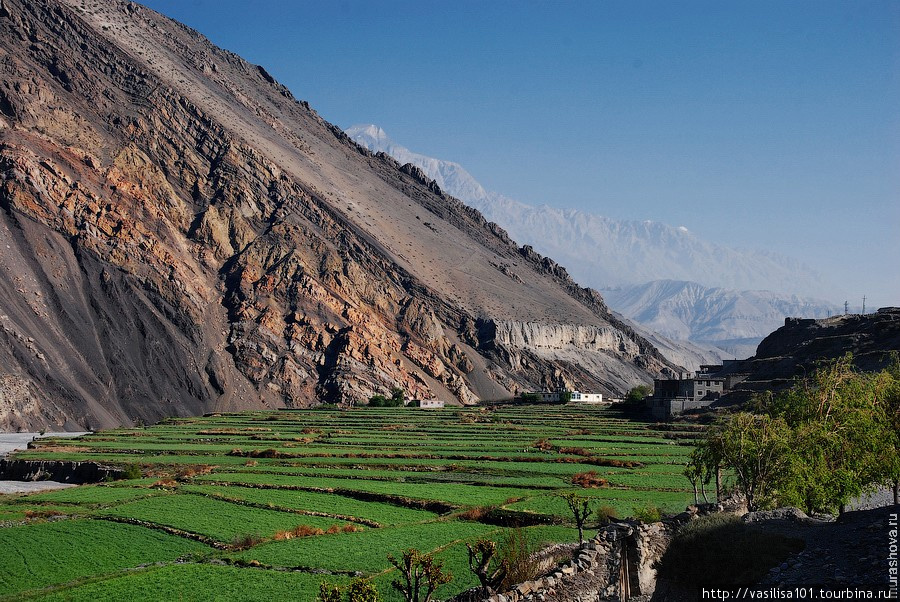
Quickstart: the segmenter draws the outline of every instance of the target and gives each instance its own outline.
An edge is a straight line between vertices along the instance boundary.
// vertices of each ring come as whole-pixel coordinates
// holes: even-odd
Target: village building
[[[569,403],[603,403],[603,393],[589,393],[577,391],[569,391],[563,390],[549,392],[545,391],[528,393],[525,395],[532,396],[536,396],[541,402],[552,403],[560,403],[567,395]]]
[[[417,405],[417,407],[424,409],[439,409],[445,407],[445,403],[443,400],[433,399],[428,399],[426,400],[417,400],[413,402]]]
[[[654,379],[654,393],[647,401],[653,419],[667,419],[685,412],[709,406],[724,394],[732,389],[734,385],[746,378],[747,374],[726,373],[726,369],[731,362],[726,362],[721,365],[701,365],[699,370],[693,376],[683,375],[676,379]]]

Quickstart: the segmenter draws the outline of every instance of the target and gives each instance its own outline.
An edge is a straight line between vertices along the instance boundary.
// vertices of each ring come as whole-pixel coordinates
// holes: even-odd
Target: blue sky
[[[766,249],[803,260],[835,285],[834,302],[849,298],[852,308],[867,294],[867,306],[900,305],[900,1],[595,2],[467,1],[317,1],[151,0],[143,4],[190,25],[221,46],[263,66],[326,119],[341,126],[376,122],[397,142],[417,152],[460,163],[487,188],[524,202],[585,210],[619,219],[650,219],[687,227],[702,238],[738,247]]]

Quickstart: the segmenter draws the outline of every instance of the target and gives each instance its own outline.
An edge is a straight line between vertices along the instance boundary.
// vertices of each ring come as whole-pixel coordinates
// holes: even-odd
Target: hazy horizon
[[[462,2],[451,5],[405,2],[257,2],[249,12],[238,2],[153,0],[143,3],[198,30],[215,43],[261,65],[328,120],[342,127],[369,122],[383,127],[394,140],[416,152],[461,164],[486,188],[528,204],[576,209],[617,219],[658,221],[687,228],[703,239],[740,248],[767,250],[801,260],[833,282],[835,302],[849,301],[852,311],[867,296],[867,309],[900,304],[900,108],[900,4],[892,2],[761,2],[752,4],[581,2],[554,3]]]

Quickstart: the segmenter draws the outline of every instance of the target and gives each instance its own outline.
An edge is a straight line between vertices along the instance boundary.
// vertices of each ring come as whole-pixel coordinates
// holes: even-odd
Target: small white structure
[[[575,390],[575,391],[534,392],[533,395],[539,396],[540,401],[550,403],[559,402],[564,398],[563,396],[569,394],[569,401],[573,403],[603,403],[603,393],[586,393]]]
[[[427,400],[418,400],[418,407],[425,409],[435,409],[444,408],[445,404],[444,400],[432,399]]]
[[[576,403],[590,404],[595,403],[603,403],[603,397],[602,393],[585,393],[577,391],[573,391],[571,394],[571,402]]]

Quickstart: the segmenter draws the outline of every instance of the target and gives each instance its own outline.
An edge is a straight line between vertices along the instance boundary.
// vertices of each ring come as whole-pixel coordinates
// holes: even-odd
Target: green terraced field
[[[676,512],[692,501],[691,489],[681,473],[696,433],[629,421],[605,407],[543,406],[422,410],[410,408],[286,410],[170,419],[151,427],[114,429],[71,440],[43,440],[17,455],[22,459],[91,460],[120,466],[139,465],[143,478],[0,499],[0,599],[97,600],[145,599],[249,600],[272,599],[314,600],[320,580],[346,584],[353,572],[375,580],[384,601],[400,600],[388,583],[397,576],[386,557],[412,547],[435,553],[456,576],[437,593],[444,598],[476,584],[466,564],[465,542],[486,536],[498,539],[503,531],[487,511],[493,508],[527,526],[531,538],[548,542],[575,540],[576,532],[561,493],[571,491],[595,498],[595,506],[611,506],[623,517],[651,504]],[[573,476],[589,470],[609,482],[603,488],[585,489],[571,485]],[[463,513],[477,508],[484,521],[464,520]]]

